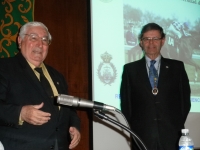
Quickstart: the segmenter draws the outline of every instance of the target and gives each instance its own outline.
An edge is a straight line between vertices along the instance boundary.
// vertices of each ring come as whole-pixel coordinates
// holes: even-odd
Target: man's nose
[[[43,46],[43,42],[42,39],[39,38],[37,41],[37,43],[41,48]]]

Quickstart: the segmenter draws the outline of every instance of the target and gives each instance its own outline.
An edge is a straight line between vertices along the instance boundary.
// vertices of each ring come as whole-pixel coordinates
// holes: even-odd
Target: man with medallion
[[[146,146],[148,150],[178,150],[178,141],[181,135],[181,131],[184,127],[185,122],[191,106],[190,99],[190,92],[189,80],[185,70],[183,62],[162,57],[160,51],[165,42],[165,34],[160,26],[154,23],[147,23],[142,29],[139,37],[140,45],[144,53],[144,57],[137,61],[124,65],[124,67],[120,92],[122,113],[124,114],[130,124],[131,130],[139,136]],[[132,149],[135,150],[139,149],[134,141],[132,144]]]

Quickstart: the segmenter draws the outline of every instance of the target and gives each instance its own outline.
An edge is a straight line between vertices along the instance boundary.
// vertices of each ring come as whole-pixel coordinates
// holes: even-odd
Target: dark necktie
[[[150,62],[149,73],[149,78],[151,85],[152,89],[153,88],[157,87],[158,77],[157,69],[156,71],[154,64],[157,62],[155,60],[151,60]]]
[[[34,69],[40,74],[40,81],[43,87],[47,93],[49,97],[52,97],[54,95],[51,87],[49,82],[46,77],[45,77],[43,73],[42,68],[37,67],[37,68]]]

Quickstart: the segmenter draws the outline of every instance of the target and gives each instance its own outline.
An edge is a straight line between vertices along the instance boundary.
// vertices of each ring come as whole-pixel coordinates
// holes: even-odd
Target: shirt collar
[[[159,63],[161,59],[161,55],[160,55],[155,59],[156,61],[155,65],[159,65],[157,64]],[[148,65],[149,67],[150,65],[150,63],[151,59],[145,55],[146,62]]]
[[[33,70],[36,68],[34,65],[27,60],[28,63]],[[41,67],[44,71],[45,66],[43,62],[39,67]]]

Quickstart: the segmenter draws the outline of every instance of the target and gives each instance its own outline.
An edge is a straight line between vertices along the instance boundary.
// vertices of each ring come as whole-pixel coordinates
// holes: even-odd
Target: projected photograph
[[[170,4],[169,1],[161,1],[163,5],[159,5],[158,9],[158,5],[152,6],[154,0],[150,2],[145,3],[142,1],[135,3],[131,0],[124,0],[123,12],[124,28],[124,45],[125,59],[125,63],[133,62],[139,59],[144,55],[139,45],[138,36],[143,25],[148,24],[146,23],[154,22],[162,26],[166,35],[166,41],[164,46],[161,51],[163,57],[179,60],[183,61],[190,81],[191,91],[191,102],[196,102],[194,101],[200,102],[200,54],[200,18],[198,14],[198,10],[200,9],[200,5],[195,3],[184,1],[177,0]],[[181,6],[182,10],[177,10],[177,6]],[[168,10],[170,6],[170,11]]]

